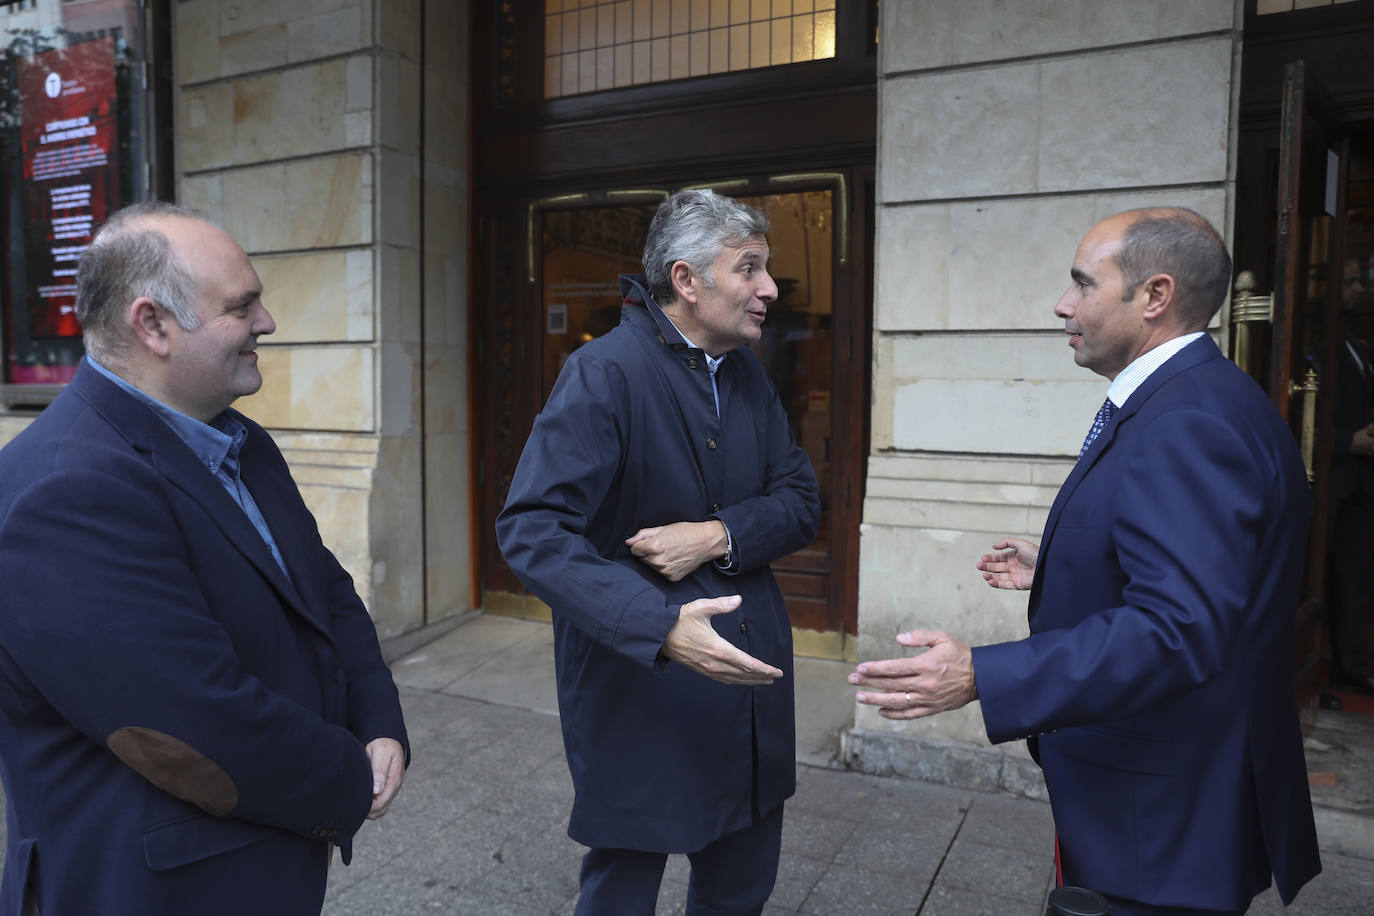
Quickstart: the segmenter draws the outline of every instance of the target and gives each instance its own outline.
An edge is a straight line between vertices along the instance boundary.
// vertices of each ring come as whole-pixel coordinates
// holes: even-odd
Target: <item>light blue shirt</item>
[[[1122,407],[1131,395],[1152,374],[1170,358],[1189,344],[1203,336],[1205,332],[1198,331],[1171,339],[1139,356],[1117,375],[1108,389],[1107,396],[1117,408]]]
[[[729,354],[727,353],[718,358],[712,357],[688,338],[667,314],[664,315],[679,333],[688,347],[701,350],[706,360],[712,385],[716,411],[718,419],[720,415],[720,408],[716,374],[720,365]]]
[[[290,575],[266,521],[240,475],[239,452],[248,434],[247,428],[227,411],[221,413],[209,424],[203,423],[160,402],[104,367],[88,355],[84,358],[90,366],[150,409],[166,423],[206,467],[245,514],[264,541],[275,561],[289,580]]]

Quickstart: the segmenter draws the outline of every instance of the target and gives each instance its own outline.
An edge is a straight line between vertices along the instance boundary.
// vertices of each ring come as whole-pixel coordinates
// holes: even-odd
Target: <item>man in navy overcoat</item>
[[[692,864],[687,913],[759,913],[771,891],[777,870],[783,803],[795,790],[791,628],[769,563],[809,544],[816,534],[820,502],[809,458],[795,443],[778,396],[751,351],[777,289],[767,272],[767,222],[758,211],[708,191],[683,191],[662,206],[651,223],[644,253],[646,276],[621,278],[624,301],[620,325],[572,353],[525,447],[496,529],[503,554],[522,582],[551,607],[554,620],[558,693],[565,746],[576,794],[568,834],[586,846],[577,914],[653,914],[667,853],[687,853]]]
[[[245,253],[229,236],[182,207],[138,204],[115,215],[98,234],[77,271],[77,306],[88,354],[67,389],[0,454],[0,770],[7,800],[7,844],[0,916],[246,916],[319,914],[333,846],[348,860],[352,837],[365,818],[384,814],[402,781],[407,749],[397,692],[380,653],[374,627],[347,574],[325,546],[277,448],[264,430],[229,407],[260,387],[256,341],[275,327],[260,298],[262,286]]]
[[[1044,773],[1057,828],[1062,881],[1104,893],[1115,914],[1241,913],[1273,877],[1285,903],[1320,870],[1295,697],[1294,630],[1308,525],[1308,482],[1293,436],[1261,388],[1222,355],[1204,329],[1226,296],[1232,265],[1213,227],[1192,211],[1168,208],[1120,213],[1094,226],[1077,248],[1070,287],[1057,304],[1078,363],[1113,381],[1080,456],[1051,508],[1040,547],[1015,538],[1002,541],[978,563],[993,586],[1031,589],[1028,639],[972,649],[943,633],[919,630],[897,637],[903,645],[933,647],[916,658],[864,663],[849,679],[864,688],[857,698],[898,719],[934,714],[978,699],[991,742],[1026,738]]]

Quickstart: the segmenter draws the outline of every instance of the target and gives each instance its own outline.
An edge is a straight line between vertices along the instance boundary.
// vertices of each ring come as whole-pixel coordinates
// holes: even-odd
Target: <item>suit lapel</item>
[[[1055,529],[1065,505],[1089,472],[1110,446],[1120,431],[1133,418],[1156,391],[1175,376],[1213,358],[1220,358],[1220,351],[1209,335],[1204,334],[1202,338],[1192,342],[1167,360],[1137,388],[1076,463],[1056,496],[1045,525],[1029,604],[1032,614],[1038,602],[1043,570]]]
[[[246,515],[221,484],[172,429],[151,410],[107,379],[83,364],[71,383],[78,393],[138,451],[146,455],[150,465],[172,484],[201,506],[209,518],[242,555],[270,582],[285,604],[328,637],[330,632],[308,611],[300,595],[275,561],[263,539]],[[274,526],[273,533],[286,558],[282,537]],[[290,541],[294,550],[299,551],[299,539],[292,537]]]

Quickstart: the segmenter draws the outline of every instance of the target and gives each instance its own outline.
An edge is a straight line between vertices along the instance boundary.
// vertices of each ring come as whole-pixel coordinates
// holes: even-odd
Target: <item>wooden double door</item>
[[[1333,469],[1339,453],[1335,419],[1342,352],[1351,333],[1374,332],[1374,300],[1367,293],[1369,271],[1374,268],[1374,111],[1365,111],[1324,88],[1318,65],[1299,56],[1302,46],[1277,47],[1260,42],[1250,65],[1250,88],[1277,79],[1278,97],[1267,106],[1257,102],[1246,112],[1244,83],[1236,229],[1237,292],[1232,303],[1231,356],[1264,386],[1300,444],[1308,472],[1313,502],[1306,567],[1296,633],[1298,691],[1307,708],[1333,701],[1327,687],[1333,568]],[[1262,62],[1270,72],[1255,73]],[[1364,90],[1374,91],[1374,79]]]

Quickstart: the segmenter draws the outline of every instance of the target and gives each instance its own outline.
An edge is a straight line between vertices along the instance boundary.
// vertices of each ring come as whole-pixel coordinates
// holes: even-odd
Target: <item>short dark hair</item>
[[[1127,211],[1126,215],[1135,217],[1124,231],[1115,261],[1122,274],[1123,299],[1130,299],[1139,285],[1155,274],[1167,274],[1174,279],[1177,308],[1182,319],[1194,330],[1204,329],[1226,299],[1230,285],[1232,262],[1221,237],[1208,221],[1193,210],[1178,206]]]
[[[183,329],[192,330],[200,325],[195,309],[197,286],[195,275],[178,258],[165,234],[144,221],[150,217],[177,217],[208,221],[202,210],[160,201],[147,201],[131,205],[116,212],[100,227],[77,266],[75,310],[83,329],[83,341],[90,354],[104,361],[116,356],[123,343],[118,332],[122,309],[141,296],[149,297],[166,309]]]
[[[724,247],[740,246],[750,239],[765,236],[771,227],[765,215],[755,208],[707,189],[681,190],[660,205],[649,227],[642,259],[649,291],[659,305],[665,305],[677,299],[671,273],[672,264],[683,260],[702,276],[707,288],[713,285],[712,265]]]

